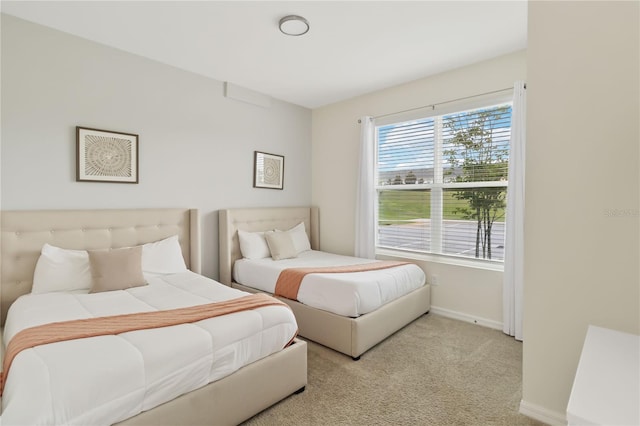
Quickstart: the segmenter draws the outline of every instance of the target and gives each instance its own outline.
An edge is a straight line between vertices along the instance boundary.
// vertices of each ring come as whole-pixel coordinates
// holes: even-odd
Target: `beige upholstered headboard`
[[[277,229],[284,230],[290,229],[301,222],[305,222],[305,227],[311,243],[311,249],[319,250],[319,222],[317,207],[284,207],[280,208],[257,208],[227,209],[219,211],[219,281],[230,286],[232,282],[232,270],[234,262],[242,257],[241,255],[237,233],[238,229],[251,232],[264,231]]]
[[[160,240],[178,234],[186,266],[194,272],[201,273],[198,210],[191,209],[165,208],[167,209],[117,209],[95,210],[51,210],[1,211],[1,226],[2,230],[0,256],[0,299],[1,323],[4,324],[9,306],[20,296],[31,292],[34,269],[42,247],[46,243],[68,249],[100,249],[133,246]]]

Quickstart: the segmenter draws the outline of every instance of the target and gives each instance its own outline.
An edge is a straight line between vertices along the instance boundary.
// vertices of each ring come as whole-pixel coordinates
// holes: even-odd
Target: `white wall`
[[[355,199],[360,125],[356,121],[364,115],[376,116],[511,87],[516,80],[524,80],[526,71],[526,55],[524,51],[515,53],[373,93],[313,110],[312,115],[312,201],[320,210],[321,249],[344,254],[353,254],[354,244]],[[427,272],[438,274],[440,285],[432,288],[432,305],[443,312],[465,314],[470,321],[475,319],[498,326],[502,323],[502,272],[423,262],[418,262]]]
[[[235,207],[308,205],[311,201],[311,113],[308,109],[275,100],[269,109],[225,98],[223,94],[223,83],[9,16],[2,14],[2,165],[2,209],[32,209],[183,207],[199,208],[201,212],[204,275],[217,278],[217,209]],[[75,129],[76,125],[139,134],[140,184],[75,182]],[[253,150],[285,155],[284,191],[252,188]]]
[[[523,411],[558,424],[564,422],[570,392],[587,328],[590,324],[640,335],[640,289],[639,260],[640,204],[639,118],[640,42],[639,25],[640,3],[636,2],[529,2],[527,90],[528,101],[527,134],[524,323],[523,369]]]

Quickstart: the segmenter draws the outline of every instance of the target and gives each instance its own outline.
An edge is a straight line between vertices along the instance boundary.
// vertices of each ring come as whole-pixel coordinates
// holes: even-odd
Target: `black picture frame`
[[[76,181],[82,182],[139,183],[139,136],[134,134],[76,126],[76,155],[77,159],[76,170]]]
[[[284,157],[285,156],[258,151],[254,151],[254,181],[253,186],[256,188],[283,189],[284,176]]]

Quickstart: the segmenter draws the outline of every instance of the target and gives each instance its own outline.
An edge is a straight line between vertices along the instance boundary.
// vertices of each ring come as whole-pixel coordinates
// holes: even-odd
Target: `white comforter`
[[[307,305],[343,316],[354,317],[370,312],[389,302],[409,293],[425,284],[425,275],[422,269],[413,263],[402,266],[379,270],[362,272],[309,274],[303,279],[298,294],[298,301]],[[377,261],[312,250],[300,253],[296,258],[275,261],[271,258],[257,259],[241,259],[235,262],[233,270],[235,282],[270,293],[274,292],[277,279],[281,271],[286,268],[315,267],[354,265]]]
[[[214,318],[191,324],[48,344],[23,351],[13,361],[2,398],[1,425],[106,425],[123,420],[233,373],[243,366],[280,350],[293,338],[297,330],[296,319],[287,307],[271,306]],[[194,273],[186,272],[181,274],[147,277],[150,285],[127,290],[92,294],[53,293],[22,296],[14,303],[9,312],[4,333],[4,345],[22,329],[49,322],[177,308],[232,299],[246,294]]]

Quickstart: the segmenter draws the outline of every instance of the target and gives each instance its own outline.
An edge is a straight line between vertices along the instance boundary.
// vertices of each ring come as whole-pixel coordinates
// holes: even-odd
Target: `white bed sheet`
[[[228,375],[248,364],[281,350],[297,333],[297,325],[294,315],[287,307],[271,306],[235,313],[190,324],[54,343],[25,350],[16,356],[10,369],[2,399],[3,412],[0,421],[2,425],[107,425],[126,419]],[[91,294],[51,293],[22,296],[10,307],[4,333],[4,345],[22,329],[48,322],[178,308],[232,299],[248,294],[191,272],[160,276],[146,276],[150,285],[127,290]]]
[[[298,294],[298,301],[312,307],[328,311],[342,316],[355,317],[368,313],[424,285],[425,275],[421,268],[414,264],[373,271],[342,273],[309,274],[303,278]],[[235,282],[273,294],[277,279],[281,271],[287,268],[342,266],[376,262],[374,260],[345,256],[313,250],[300,253],[296,258],[275,261],[271,258],[257,259],[240,259],[235,262],[233,272]]]

